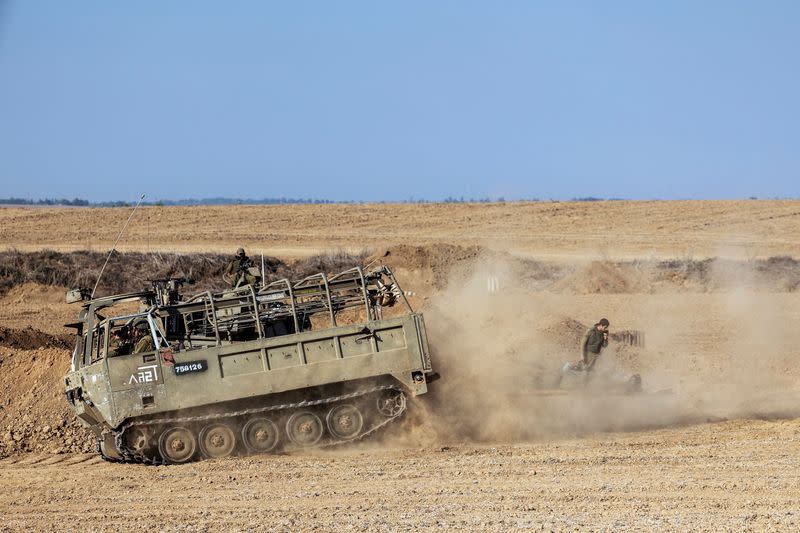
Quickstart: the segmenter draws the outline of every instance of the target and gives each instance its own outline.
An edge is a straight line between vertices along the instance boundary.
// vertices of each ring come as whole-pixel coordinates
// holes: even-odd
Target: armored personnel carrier
[[[189,279],[155,280],[151,290],[91,299],[85,290],[69,291],[67,301],[83,303],[78,322],[66,325],[77,330],[70,372],[65,377],[66,396],[80,421],[98,436],[98,451],[109,460],[163,464],[222,457],[238,453],[265,453],[315,446],[329,446],[361,439],[398,419],[407,410],[407,398],[427,393],[427,384],[438,377],[432,368],[423,316],[413,311],[390,269],[384,266],[366,273],[360,266],[329,277],[322,273],[297,281],[281,280],[266,284],[240,286],[220,293],[204,292],[185,298],[182,293]],[[388,309],[401,301],[404,309]]]

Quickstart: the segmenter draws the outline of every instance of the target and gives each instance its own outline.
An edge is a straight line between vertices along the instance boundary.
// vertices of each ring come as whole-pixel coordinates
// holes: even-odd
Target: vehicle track
[[[114,462],[141,463],[155,465],[187,462],[200,458],[210,459],[214,458],[202,450],[202,431],[186,430],[200,435],[201,452],[178,460],[164,456],[162,438],[173,428],[209,427],[214,423],[220,422],[236,429],[235,434],[241,434],[246,417],[268,415],[291,420],[290,413],[299,414],[310,408],[352,406],[343,402],[356,400],[362,404],[362,410],[371,424],[351,436],[335,436],[329,422],[327,432],[322,433],[316,442],[307,444],[288,442],[287,435],[276,437],[276,445],[263,453],[288,451],[311,447],[330,447],[355,442],[377,431],[401,416],[406,411],[406,397],[403,391],[393,386],[379,386],[323,399],[243,409],[238,411],[191,416],[160,418],[134,421],[126,424],[114,433],[114,445],[121,458],[105,453],[103,441],[98,441],[98,451],[105,461]],[[126,434],[130,429],[151,430],[153,437],[146,439],[152,442],[135,449],[129,443]],[[371,402],[375,406],[375,413],[363,408]],[[248,451],[240,444],[237,448],[241,451]]]

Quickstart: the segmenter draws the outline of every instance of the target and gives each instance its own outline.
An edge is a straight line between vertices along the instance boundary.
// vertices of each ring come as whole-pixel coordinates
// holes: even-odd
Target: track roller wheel
[[[363,417],[357,406],[350,404],[334,406],[327,414],[326,419],[328,429],[333,436],[345,440],[353,438],[359,434],[363,427]]]
[[[398,415],[405,409],[406,403],[405,395],[401,391],[395,390],[387,390],[380,394],[377,400],[377,408],[380,414],[386,417],[393,417]]]
[[[201,431],[199,435],[200,449],[204,457],[209,458],[220,458],[230,456],[234,451],[236,447],[236,439],[234,431],[228,425],[221,423],[216,423],[205,426]]]
[[[197,440],[193,432],[189,429],[182,427],[175,426],[167,429],[163,432],[159,438],[158,445],[159,453],[165,461],[172,463],[184,463],[191,460],[197,451]]]
[[[272,451],[277,445],[279,441],[279,431],[277,426],[269,418],[256,417],[247,421],[242,430],[242,439],[247,449],[252,452],[257,453],[266,453]]]
[[[286,431],[289,438],[293,443],[301,447],[312,446],[318,443],[322,436],[324,431],[323,423],[317,415],[310,411],[298,411],[290,416],[286,423]]]
[[[151,430],[145,427],[139,426],[135,426],[128,429],[124,435],[125,445],[136,454],[146,455],[152,450],[155,445],[154,436]]]

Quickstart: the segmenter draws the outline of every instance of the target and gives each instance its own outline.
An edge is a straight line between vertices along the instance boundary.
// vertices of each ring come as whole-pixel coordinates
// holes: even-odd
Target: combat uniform
[[[603,331],[599,331],[595,325],[587,331],[584,336],[581,344],[582,348],[582,362],[585,369],[590,369],[594,364],[600,354],[602,349],[608,346],[608,341]]]
[[[131,343],[126,339],[118,337],[113,337],[109,343],[109,354],[111,357],[123,355],[126,355],[130,353]]]
[[[250,273],[249,269],[255,268],[254,262],[246,256],[240,256],[230,261],[225,268],[224,274],[231,277],[233,286],[235,287],[240,284],[240,279],[242,285],[254,285],[258,282],[258,277]]]
[[[133,352],[135,354],[147,352],[154,350],[152,339],[149,333],[148,333],[136,342]]]
[[[136,354],[155,350],[152,340],[150,329],[148,323],[143,319],[139,319],[133,324],[134,331],[142,335],[138,340],[134,339],[135,343],[133,347],[133,353]]]

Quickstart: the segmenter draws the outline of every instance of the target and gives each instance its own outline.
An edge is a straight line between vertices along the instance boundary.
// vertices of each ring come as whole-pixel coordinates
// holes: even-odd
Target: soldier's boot
[[[561,368],[555,384],[556,388],[560,388],[560,387],[565,376],[569,374],[575,374],[581,372],[582,368],[582,364],[579,360],[579,362],[565,362]]]

